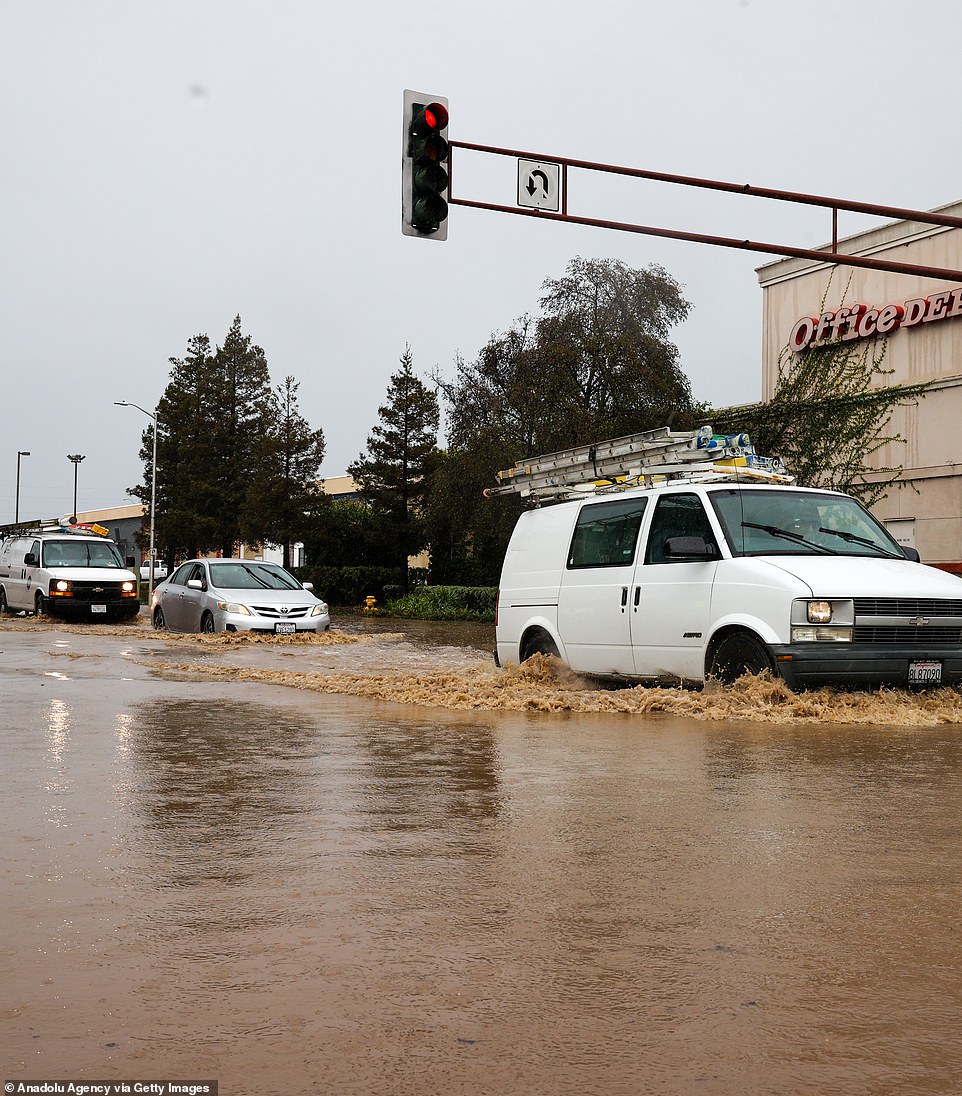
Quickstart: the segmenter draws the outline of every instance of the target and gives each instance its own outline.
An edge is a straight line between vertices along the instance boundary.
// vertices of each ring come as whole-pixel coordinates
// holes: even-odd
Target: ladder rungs
[[[513,467],[496,473],[500,485],[486,490],[488,497],[510,493],[561,498],[575,494],[616,490],[647,483],[654,479],[737,477],[763,478],[782,481],[791,480],[778,459],[758,457],[747,434],[715,435],[707,424],[694,431],[673,432],[667,427],[521,460]]]

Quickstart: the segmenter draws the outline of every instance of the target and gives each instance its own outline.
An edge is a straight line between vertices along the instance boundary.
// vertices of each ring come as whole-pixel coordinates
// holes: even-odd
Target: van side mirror
[[[37,555],[33,552],[27,552],[24,557],[24,566],[38,566],[39,562]]]
[[[715,559],[717,554],[715,545],[707,543],[702,536],[677,536],[669,538],[665,541],[664,556],[666,560],[672,560],[705,561]]]
[[[905,545],[901,545],[902,552],[906,559],[915,562],[921,562],[920,555],[918,551],[913,547]]]

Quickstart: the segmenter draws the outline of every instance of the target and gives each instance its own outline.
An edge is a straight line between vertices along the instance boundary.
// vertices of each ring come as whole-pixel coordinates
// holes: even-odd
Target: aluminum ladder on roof
[[[515,467],[497,472],[498,486],[484,490],[487,497],[510,494],[557,500],[581,495],[657,484],[677,480],[760,479],[783,483],[791,481],[779,459],[758,457],[747,434],[716,435],[707,424],[696,430],[674,432],[665,427],[517,461]]]

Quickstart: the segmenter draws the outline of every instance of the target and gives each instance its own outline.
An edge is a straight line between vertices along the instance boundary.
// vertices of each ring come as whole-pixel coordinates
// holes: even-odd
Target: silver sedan
[[[155,628],[181,632],[256,631],[283,635],[306,631],[327,631],[330,627],[329,607],[311,592],[311,583],[302,583],[279,565],[252,560],[225,558],[202,558],[188,561],[180,565],[170,577],[155,588],[152,601],[152,621]]]

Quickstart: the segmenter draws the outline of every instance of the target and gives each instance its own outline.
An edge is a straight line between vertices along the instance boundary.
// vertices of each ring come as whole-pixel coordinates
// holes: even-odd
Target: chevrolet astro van
[[[912,549],[902,550],[881,524],[855,499],[843,493],[781,485],[710,481],[677,483],[580,498],[527,511],[520,517],[507,550],[500,583],[495,656],[500,665],[524,661],[537,652],[557,656],[575,672],[614,680],[701,683],[711,676],[728,683],[745,673],[772,672],[794,689],[825,684],[904,687],[958,685],[962,679],[962,579],[921,564]]]
[[[106,619],[131,619],[139,613],[139,588],[137,576],[128,569],[116,544],[100,535],[84,535],[61,531],[35,533],[7,538],[0,546],[0,613],[21,611],[91,620]]]

